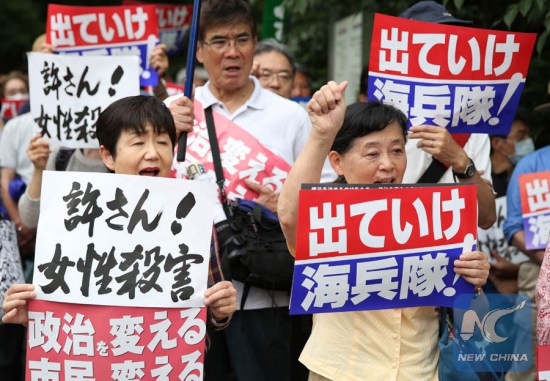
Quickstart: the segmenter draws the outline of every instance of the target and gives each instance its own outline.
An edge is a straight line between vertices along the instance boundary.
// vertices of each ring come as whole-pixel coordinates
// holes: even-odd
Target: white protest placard
[[[32,52],[28,53],[31,113],[42,134],[48,138],[60,142],[62,146],[69,148],[98,148],[95,132],[95,126],[100,112],[113,102],[124,97],[139,94],[139,58],[134,56],[90,56],[86,57],[48,54]]]
[[[490,228],[486,229],[478,228],[478,242],[479,246],[478,250],[488,254],[489,263],[497,262],[493,253],[495,253],[504,259],[513,263],[522,263],[529,260],[529,259],[523,252],[519,251],[516,247],[509,245],[504,234],[503,228],[503,224],[507,216],[507,210],[506,195],[495,199],[497,218],[495,222]]]
[[[12,284],[24,282],[23,272],[17,242],[17,235],[13,221],[4,220],[0,220],[0,303],[3,303],[4,294]],[[0,317],[3,316],[3,310],[0,308]]]
[[[45,171],[43,179],[40,216],[37,237],[34,279],[38,299],[70,303],[103,305],[176,308],[203,307],[209,263],[214,204],[217,194],[216,185],[212,183],[128,175]]]

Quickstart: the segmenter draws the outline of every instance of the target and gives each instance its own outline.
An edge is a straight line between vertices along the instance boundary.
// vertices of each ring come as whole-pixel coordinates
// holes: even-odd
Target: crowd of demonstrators
[[[490,135],[491,149],[490,154],[492,171],[491,175],[495,196],[505,207],[506,193],[513,169],[520,159],[534,151],[534,145],[533,140],[530,136],[530,127],[529,114],[526,110],[518,109],[508,135]],[[518,292],[517,279],[520,264],[509,260],[518,255],[518,248],[507,244],[501,227],[507,214],[500,212],[495,223],[489,232],[492,236],[488,236],[492,258],[491,269],[488,282],[484,288],[485,292],[496,292],[506,294]]]
[[[306,144],[288,176],[279,199],[279,217],[291,252],[295,252],[298,206],[298,193],[303,183],[319,183],[324,162],[327,155],[334,170],[349,184],[370,184],[378,182],[401,183],[404,177],[407,160],[405,146],[407,138],[407,117],[394,107],[375,102],[355,103],[346,110],[344,92],[347,82],[340,83],[330,82],[315,93],[307,106],[313,127]],[[310,380],[364,380],[366,375],[373,380],[438,380],[437,365],[439,321],[436,307],[413,307],[409,308],[355,312],[314,314],[312,333],[300,358],[310,371]],[[454,271],[476,287],[482,286],[487,279],[489,267],[487,256],[480,251],[462,253],[460,259],[454,262]]]
[[[259,80],[251,74],[257,37],[256,23],[250,4],[242,0],[220,1],[208,1],[202,6],[201,13],[197,58],[207,71],[209,80],[204,86],[195,89],[195,98],[204,108],[209,107],[252,135],[262,144],[267,146],[290,164],[294,162],[305,142],[310,125],[307,115],[299,105],[262,88]],[[205,358],[205,380],[228,380],[228,374],[234,373],[238,380],[290,380],[291,364],[290,344],[291,336],[290,319],[288,310],[289,296],[287,292],[273,291],[251,287],[243,309],[238,309],[227,329],[216,334],[211,332],[212,345]],[[258,193],[257,202],[276,212],[278,196],[271,188],[247,181],[249,188]],[[240,307],[244,284],[233,280],[238,292],[238,304]],[[178,114],[174,105],[180,98],[175,100],[168,98],[167,102],[174,113]]]
[[[441,183],[473,183],[477,186],[479,228],[489,228],[496,221],[495,196],[507,195],[508,214],[504,224],[504,234],[512,246],[529,256],[530,261],[515,265],[497,255],[490,271],[486,254],[479,251],[463,254],[455,264],[455,271],[476,287],[484,286],[488,277],[494,287],[507,283],[501,292],[516,291],[527,294],[534,300],[537,279],[538,325],[539,343],[550,343],[550,295],[544,286],[550,280],[550,252],[525,250],[518,181],[519,174],[550,170],[550,146],[529,154],[534,149],[529,136],[529,123],[518,113],[508,136],[489,136],[482,134],[455,136],[443,128],[426,125],[412,127],[407,136],[405,116],[390,106],[366,101],[368,66],[362,70],[359,102],[346,108],[343,96],[346,84],[330,82],[315,93],[306,110],[288,99],[312,97],[311,78],[309,72],[295,62],[287,47],[273,40],[257,42],[256,22],[249,2],[245,0],[210,0],[202,4],[197,59],[203,67],[196,67],[194,100],[220,114],[251,135],[290,164],[292,168],[280,196],[267,187],[248,181],[248,187],[259,194],[257,201],[279,215],[289,247],[294,255],[297,218],[297,194],[301,184],[334,180],[336,172],[349,183],[372,183],[384,178],[396,183],[436,182]],[[438,311],[433,306],[361,312],[319,314],[314,316],[313,333],[305,317],[289,317],[289,292],[252,288],[242,309],[243,283],[227,280],[210,287],[205,295],[210,314],[208,332],[210,345],[205,357],[205,381],[234,380],[240,381],[285,380],[315,380],[362,380],[366,377],[387,380],[437,380]],[[178,133],[192,131],[194,101],[183,96],[168,97],[164,81],[152,90],[155,97],[129,97],[114,103],[101,114],[96,126],[100,149],[64,150],[34,134],[37,129],[30,113],[24,113],[7,122],[0,137],[1,195],[5,203],[5,218],[12,221],[22,257],[32,259],[40,206],[41,184],[44,170],[57,170],[138,174],[143,166],[154,161],[160,169],[159,176],[169,176],[174,150],[156,146],[159,136],[173,148]],[[471,22],[455,18],[440,4],[433,1],[421,1],[405,11],[400,17],[437,23],[468,26]],[[13,285],[4,299],[5,322],[25,324],[27,320],[26,301],[35,296],[33,285]],[[23,331],[0,324],[0,341],[7,343],[0,350],[0,374],[12,375],[2,364],[9,360],[14,369],[20,368]],[[28,95],[28,82],[21,73],[11,73],[0,80],[0,92],[4,98]],[[157,45],[150,58],[151,65],[163,78],[169,66],[165,45]],[[371,162],[361,162],[354,153],[365,142],[373,142],[381,153]],[[42,35],[33,43],[33,51],[53,52]],[[534,365],[529,373],[507,375],[507,380],[535,380]],[[137,136],[146,142],[138,152],[130,141]],[[400,332],[400,336],[390,341],[388,332]],[[5,335],[6,330],[17,330],[14,336]],[[534,306],[533,327],[537,321],[537,311]],[[298,364],[298,352],[307,369]],[[31,283],[32,273],[27,271],[27,282]],[[158,100],[164,100],[170,112]],[[327,167],[327,155],[333,170]],[[30,260],[26,269],[33,270]]]

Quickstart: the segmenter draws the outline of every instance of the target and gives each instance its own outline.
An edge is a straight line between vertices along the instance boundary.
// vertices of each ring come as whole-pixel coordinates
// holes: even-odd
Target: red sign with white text
[[[455,306],[460,295],[471,296],[473,288],[465,279],[454,272],[454,262],[461,254],[475,250],[477,225],[477,194],[475,185],[455,185],[448,184],[435,186],[336,184],[305,184],[300,192],[295,265],[290,307],[291,314],[357,311],[418,306]]]
[[[343,189],[323,191],[323,184],[300,192],[299,209],[298,238],[296,252],[296,259],[301,260],[324,257],[326,258],[357,255],[432,247],[442,245],[457,245],[462,243],[467,235],[476,236],[477,217],[476,188],[471,186],[444,186],[422,187],[381,186],[379,187],[360,185],[354,190],[352,185]]]
[[[519,175],[519,182],[522,218],[524,227],[524,234],[525,246],[527,250],[533,250],[544,249],[548,241],[548,237],[550,233],[550,171],[546,171]]]
[[[186,34],[191,24],[192,12],[192,5],[172,4],[155,4],[158,20],[160,43],[165,44],[167,48],[168,55],[175,55],[183,50]],[[121,3],[127,5],[143,4],[146,2],[130,0],[126,0]]]
[[[24,103],[28,102],[28,99],[12,100],[5,99],[1,99],[1,113],[0,117],[6,120],[10,119],[18,115],[19,115],[19,111],[21,107]]]
[[[538,381],[550,381],[550,345],[542,346],[538,345],[537,348],[537,368],[536,366],[537,371]]]
[[[229,199],[239,198],[251,200],[259,196],[245,185],[245,180],[250,180],[273,189],[275,193],[279,193],[290,169],[290,164],[265,147],[252,135],[228,119],[213,111],[213,115],[218,142],[220,148],[222,164],[224,172],[226,192]],[[215,175],[203,106],[195,99],[194,104],[195,124],[192,132],[188,134],[186,156],[185,163],[181,163],[174,159],[172,176],[178,178],[186,178],[186,167],[194,163],[202,163],[209,174],[215,180]]]
[[[100,6],[102,7],[80,6],[70,6],[50,4],[48,8],[47,32],[46,39],[57,51],[69,48],[127,43],[147,40],[148,36],[153,35],[158,37],[158,23],[154,5]]]
[[[118,380],[202,380],[206,331],[206,308],[175,309],[163,308],[112,307],[76,304],[71,304],[34,300],[29,303],[29,316],[27,346],[27,360],[26,380]]]
[[[150,65],[150,58],[153,51],[158,42],[158,22],[154,5],[137,5],[93,7],[81,6],[68,6],[49,4],[48,9],[46,40],[57,53],[75,55],[132,55],[140,57],[142,70],[139,83],[143,86],[155,86],[158,82],[158,73]]]
[[[532,34],[491,30],[431,23],[394,17],[376,13],[374,21],[384,27],[373,29],[371,50],[380,54],[371,54],[369,70],[375,72],[438,80],[443,79],[478,79],[486,80],[509,79],[518,72],[526,78],[536,35]]]

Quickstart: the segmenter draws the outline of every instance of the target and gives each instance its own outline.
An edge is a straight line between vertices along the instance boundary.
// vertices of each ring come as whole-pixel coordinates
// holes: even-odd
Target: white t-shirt
[[[254,91],[248,100],[231,115],[223,104],[212,93],[209,89],[209,81],[203,86],[195,89],[195,98],[205,108],[213,104],[213,110],[230,120],[258,139],[260,143],[285,160],[291,165],[295,162],[307,139],[311,128],[311,124],[306,111],[298,104],[262,88],[256,78],[250,77],[254,84]],[[282,291],[269,292],[263,289],[251,287],[245,305],[245,310],[289,306],[289,293]],[[321,181],[332,181],[337,177],[326,160]],[[237,305],[239,309],[241,300],[244,284],[237,281],[232,281],[237,291]],[[167,106],[181,95],[176,95],[165,100]],[[175,165],[180,165],[175,159]]]
[[[490,141],[487,134],[471,134],[463,148],[468,156],[472,159],[478,171],[484,171],[481,177],[491,181]],[[408,184],[417,182],[431,163],[433,159],[431,154],[425,152],[417,147],[418,139],[408,139],[406,146],[407,162],[407,166],[404,177],[403,182]],[[438,183],[455,183],[451,168],[448,168]]]

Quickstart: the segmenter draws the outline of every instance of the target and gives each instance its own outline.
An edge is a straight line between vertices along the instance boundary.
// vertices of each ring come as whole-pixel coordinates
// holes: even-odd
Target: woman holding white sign
[[[323,163],[327,155],[334,170],[348,183],[366,184],[379,183],[401,184],[407,163],[405,150],[406,136],[406,117],[399,111],[391,106],[373,102],[353,104],[346,112],[344,92],[348,82],[336,83],[331,81],[315,93],[307,108],[313,126],[306,144],[288,176],[279,199],[278,214],[291,252],[295,253],[297,224],[298,196],[302,183],[319,183]],[[310,380],[407,380],[437,380],[438,352],[437,348],[439,319],[436,307],[414,307],[407,308],[341,313],[327,313],[314,315],[313,331],[299,359],[310,369]],[[477,251],[464,253],[454,263],[454,271],[477,288],[485,284],[490,267],[484,253]]]
[[[176,139],[176,128],[171,114],[167,107],[159,100],[154,97],[144,96],[130,96],[114,102],[103,111],[98,118],[96,132],[100,147],[99,152],[106,167],[113,173],[157,177],[168,177],[173,159],[173,149]],[[236,291],[231,282],[227,281],[222,281],[215,284],[206,290],[204,303],[208,308],[209,319],[207,323],[217,329],[221,329],[226,327],[236,309]],[[28,300],[36,297],[35,285],[29,284],[14,284],[6,292],[3,307],[5,314],[2,319],[3,323],[22,324],[28,324]]]

